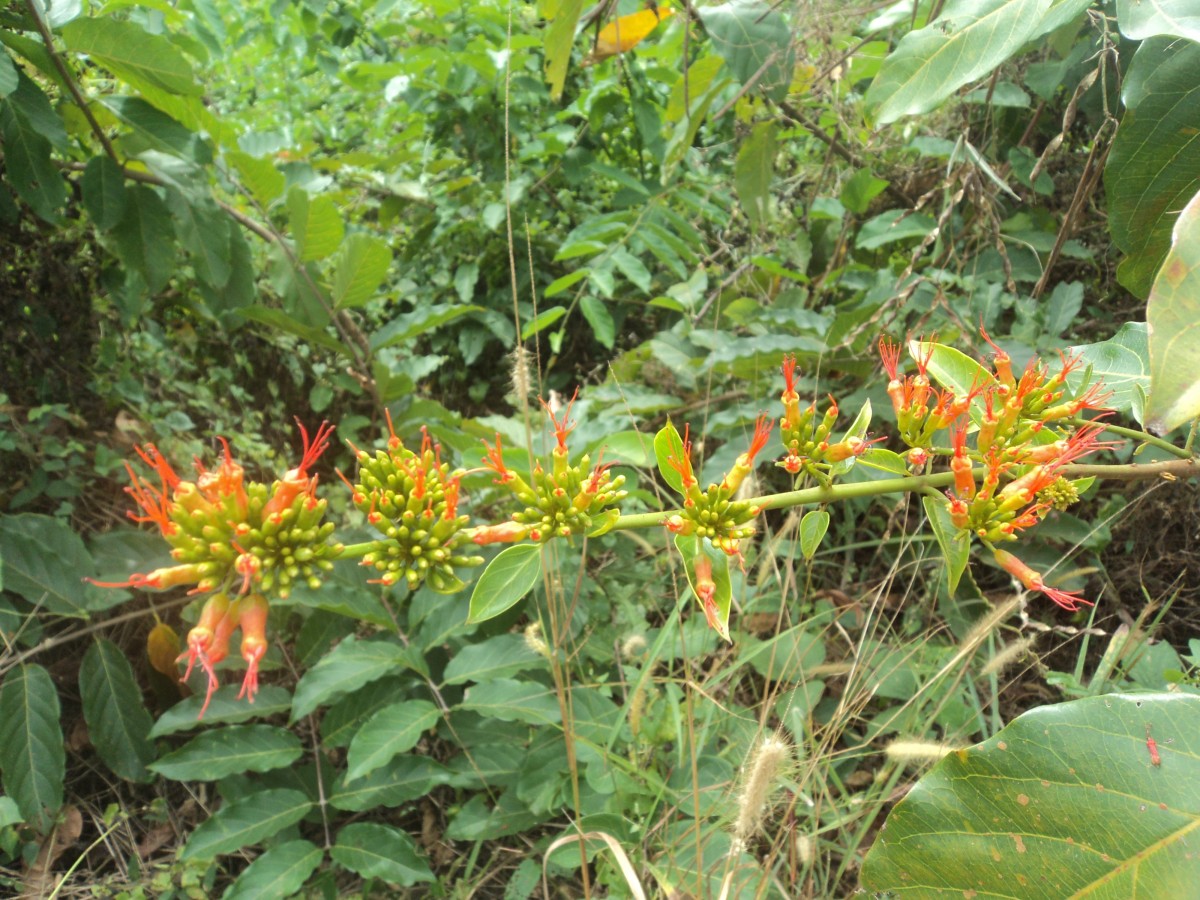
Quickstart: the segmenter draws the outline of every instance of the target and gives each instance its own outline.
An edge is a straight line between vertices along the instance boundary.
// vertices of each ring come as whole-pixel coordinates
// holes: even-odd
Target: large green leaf
[[[1108,220],[1113,242],[1127,255],[1118,268],[1118,280],[1140,298],[1148,295],[1156,273],[1169,249],[1175,216],[1200,188],[1200,78],[1200,44],[1163,37],[1146,40],[1136,51],[1123,84],[1122,97],[1126,109],[1106,163],[1104,179],[1108,202]]]
[[[1131,39],[1140,40],[1161,35],[1177,36],[1200,42],[1200,8],[1194,0],[1117,0],[1117,19],[1121,33]]]
[[[1092,381],[1101,381],[1113,394],[1105,404],[1118,412],[1131,414],[1140,422],[1143,418],[1142,404],[1150,389],[1149,364],[1149,342],[1146,323],[1125,323],[1114,336],[1106,341],[1068,348],[1068,353],[1078,353],[1082,364],[1068,374],[1067,387],[1076,395],[1087,386],[1084,381],[1090,369]]]
[[[377,289],[386,277],[392,261],[392,253],[386,242],[380,238],[366,233],[357,233],[350,236],[341,247],[335,264],[332,288],[332,295],[336,307],[344,308],[361,306],[371,299]]]
[[[489,563],[477,581],[469,603],[468,622],[475,623],[485,621],[503,613],[522,599],[536,584],[542,573],[541,549],[539,545],[529,544],[519,544],[505,549]]]
[[[222,900],[283,900],[300,890],[320,864],[323,857],[323,851],[307,840],[293,840],[274,846],[253,861],[239,876],[223,895]]]
[[[301,678],[295,691],[291,718],[293,722],[309,714],[319,706],[384,676],[412,666],[406,649],[398,643],[389,639],[361,640],[351,636],[337,646]]]
[[[3,133],[5,165],[5,178],[17,193],[41,219],[53,223],[61,222],[60,211],[68,198],[62,176],[51,160],[51,144],[20,115],[5,106],[0,111],[0,129]]]
[[[456,708],[475,711],[482,715],[502,721],[517,721],[537,725],[553,724],[561,721],[561,710],[554,690],[539,683],[509,679],[498,679],[469,687],[463,699]]]
[[[288,730],[267,724],[255,724],[209,729],[178,749],[162,757],[150,766],[152,770],[170,779],[182,781],[216,781],[229,775],[249,772],[263,772],[290,765],[300,757],[303,751],[299,738]]]
[[[770,197],[769,190],[774,171],[774,163],[777,147],[775,136],[775,122],[765,121],[757,124],[739,149],[734,170],[734,182],[740,203],[752,227],[758,229],[766,222],[769,211]]]
[[[1147,424],[1150,430],[1165,433],[1200,415],[1200,191],[1189,202],[1177,220],[1173,232],[1172,245],[1154,283],[1147,308],[1151,388],[1146,410]]]
[[[120,166],[107,155],[102,154],[93,157],[88,162],[81,180],[81,185],[84,205],[96,227],[103,231],[110,229],[118,223],[124,215],[127,199],[124,182],[124,174]]]
[[[760,0],[731,0],[725,3],[698,7],[698,13],[716,48],[739,83],[746,85],[753,81],[753,89],[775,100],[784,99],[791,84],[795,67],[795,52],[791,30],[778,10],[779,4],[769,4]]]
[[[551,98],[557,101],[561,96],[575,38],[576,27],[584,4],[582,0],[564,0],[558,6],[558,10],[546,31],[545,44],[545,67],[546,79],[550,86]]]
[[[0,100],[17,89],[19,82],[18,71],[11,58],[6,51],[0,50]]]
[[[338,863],[365,878],[378,878],[393,884],[412,885],[421,882],[433,882],[435,878],[427,863],[417,852],[412,837],[394,827],[378,823],[361,822],[344,826],[339,833],[335,845],[329,853]]]
[[[92,742],[100,756],[118,776],[133,781],[146,781],[150,778],[145,767],[155,759],[155,749],[148,736],[154,722],[145,706],[127,656],[110,640],[99,638],[89,647],[80,666],[79,683],[82,705]]]
[[[287,689],[276,685],[265,685],[261,687],[252,705],[237,697],[240,688],[236,685],[225,685],[215,692],[202,721],[198,716],[206,700],[204,695],[195,695],[179,702],[162,714],[151,729],[150,738],[157,738],[202,727],[207,727],[218,724],[232,724],[287,712],[291,705],[291,696]]]
[[[667,422],[656,434],[653,443],[657,465],[660,473],[669,486],[682,495],[682,478],[680,473],[671,465],[670,460],[681,461],[683,456],[683,439],[669,418]]]
[[[8,673],[0,690],[0,772],[5,792],[16,802],[24,819],[43,834],[48,833],[63,799],[63,786],[65,771],[65,749],[59,721],[60,706],[56,689],[47,671],[39,665],[21,665]]]
[[[1126,898],[1195,896],[1200,876],[1200,857],[1193,848],[1200,827],[1200,698],[1183,694],[1105,695],[1033,709],[978,746],[951,753],[922,778],[896,806],[863,864],[862,883],[869,890],[893,892],[893,896],[1050,897]],[[1146,735],[1155,739],[1161,764],[1154,766]]]
[[[402,755],[371,773],[348,784],[345,771],[335,782],[328,796],[328,803],[335,808],[348,811],[361,811],[380,806],[395,807],[415,799],[427,796],[434,786],[448,783],[452,777],[451,772],[439,763],[424,756]]]
[[[346,778],[348,782],[363,777],[389,762],[393,757],[414,747],[424,733],[435,725],[440,717],[437,707],[425,700],[405,700],[382,708],[362,725],[351,741],[348,749]]]
[[[63,28],[61,34],[69,49],[87,56],[133,86],[157,88],[175,94],[199,96],[204,92],[195,81],[191,66],[187,59],[165,35],[150,33],[132,21],[98,17],[76,19]]]
[[[533,651],[522,636],[514,634],[501,634],[481,642],[465,646],[454,655],[446,666],[443,675],[443,685],[461,684],[470,681],[479,682],[512,675],[524,670],[545,665],[543,658]]]
[[[166,206],[154,189],[141,185],[135,185],[127,189],[128,200],[124,216],[110,234],[113,245],[121,261],[129,268],[139,273],[145,281],[151,293],[156,293],[166,286],[175,270],[177,258],[177,245],[174,239],[174,227]]]
[[[961,87],[987,75],[1016,52],[1036,34],[1042,19],[1051,6],[1050,0],[951,0],[936,21],[906,35],[884,62],[866,95],[865,102],[876,124],[885,125],[905,116],[923,113],[934,109]]]
[[[0,516],[0,556],[4,561],[4,587],[54,614],[66,616],[83,616],[124,601],[128,595],[119,591],[107,591],[83,582],[81,577],[95,571],[93,559],[79,538],[62,519],[28,513],[14,516]]]
[[[341,216],[332,199],[326,195],[310,196],[303,188],[296,186],[289,191],[287,201],[290,229],[296,244],[296,252],[302,262],[318,260],[330,255],[339,247],[344,234],[344,227]]]
[[[167,190],[166,204],[174,220],[177,237],[189,254],[196,276],[215,289],[221,289],[228,283],[232,270],[230,255],[230,220],[208,197],[190,197],[179,190]]]
[[[194,831],[180,855],[181,859],[211,859],[219,855],[232,853],[257,843],[300,821],[311,809],[313,804],[303,792],[290,789],[270,789],[252,792],[224,805]]]

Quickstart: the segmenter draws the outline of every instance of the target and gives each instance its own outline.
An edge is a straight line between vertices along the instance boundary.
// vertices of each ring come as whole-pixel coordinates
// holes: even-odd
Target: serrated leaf
[[[461,684],[470,681],[479,682],[512,675],[524,670],[545,665],[545,660],[531,649],[522,636],[511,634],[501,634],[476,644],[469,644],[457,652],[447,664],[443,674],[443,685]]]
[[[252,792],[224,805],[194,831],[180,854],[180,860],[209,859],[254,845],[303,819],[313,807],[313,803],[301,791],[289,789],[266,789]]]
[[[970,545],[967,535],[954,526],[945,502],[941,499],[927,496],[922,498],[928,521],[943,555],[949,591],[953,595],[969,561]]]
[[[0,689],[0,771],[5,792],[17,803],[23,818],[42,834],[48,834],[63,800],[63,785],[65,774],[65,750],[59,719],[60,708],[57,692],[47,671],[39,665],[22,665],[8,672]]]
[[[734,169],[734,184],[740,204],[754,230],[761,228],[767,221],[771,196],[770,187],[774,172],[774,166],[777,149],[775,137],[775,122],[767,120],[757,123],[748,137],[739,148]]]
[[[105,609],[126,599],[128,595],[117,591],[106,591],[81,581],[81,574],[95,571],[95,564],[80,538],[61,520],[48,516],[29,514],[0,517],[0,556],[4,561],[4,588],[18,594],[30,602],[58,615],[84,617],[90,612]]]
[[[349,824],[340,830],[335,846],[330,850],[331,857],[343,866],[365,878],[378,878],[390,883],[408,886],[421,882],[433,882],[435,878],[426,861],[417,853],[414,842],[407,834],[393,827],[377,823],[362,822]]]
[[[656,434],[653,444],[659,472],[667,483],[679,494],[683,495],[682,480],[681,474],[670,464],[670,459],[683,460],[683,440],[672,423],[668,418],[667,424]]]
[[[538,725],[553,724],[561,721],[561,710],[554,690],[539,683],[509,679],[496,679],[469,687],[456,709],[469,710],[500,721],[515,721]]]
[[[804,558],[811,561],[819,547],[828,529],[830,521],[830,514],[825,509],[809,510],[802,518],[799,527],[799,533],[801,552]]]
[[[540,546],[532,544],[519,544],[507,548],[497,555],[487,566],[477,581],[471,596],[467,621],[471,624],[486,621],[503,613],[525,597],[541,577],[542,563]]]
[[[294,840],[277,845],[266,851],[247,866],[222,896],[222,900],[282,900],[291,896],[304,887],[323,859],[323,851],[307,840]]]
[[[88,161],[81,179],[81,185],[84,205],[96,227],[102,231],[109,230],[119,222],[123,216],[127,201],[123,171],[109,156],[101,154],[94,157]]]
[[[290,765],[302,756],[303,748],[298,737],[285,729],[265,724],[254,724],[209,729],[178,749],[162,757],[149,767],[164,777],[179,781],[216,781],[229,775],[250,772],[264,772]]]
[[[1193,896],[1200,866],[1190,839],[1200,824],[1200,698],[1183,694],[1102,695],[1072,702],[1042,706],[1022,715],[982,744],[949,754],[918,782],[895,807],[864,863],[861,881],[867,890],[919,895],[918,885],[934,885],[947,896],[1014,896],[1014,885],[1027,885],[1016,893],[1025,896],[1121,898]],[[1153,765],[1146,736],[1155,737],[1161,765]]]
[[[133,86],[156,88],[175,94],[199,96],[204,92],[195,80],[191,66],[187,59],[165,35],[150,33],[131,20],[120,20],[106,17],[76,18],[60,31],[66,44],[74,52],[84,54]]]
[[[674,542],[685,563],[685,573],[694,596],[709,624],[725,641],[732,643],[728,626],[728,622],[732,604],[732,587],[729,572],[729,556],[715,548],[706,540],[693,536],[675,535]],[[696,588],[697,576],[695,569],[697,558],[703,555],[711,566],[711,578],[715,585],[711,608],[706,605]]]
[[[80,697],[91,740],[99,755],[117,776],[133,781],[150,781],[146,768],[155,758],[155,749],[148,736],[154,721],[146,709],[131,666],[124,652],[107,639],[99,638],[87,649],[79,670]]]
[[[336,647],[300,678],[293,697],[291,721],[294,722],[314,711],[317,707],[384,676],[412,666],[406,648],[394,641],[386,639],[362,640],[351,636]]]
[[[375,236],[363,233],[356,233],[347,238],[340,249],[334,268],[332,295],[337,308],[351,308],[363,305],[374,296],[375,292],[387,276],[392,260],[392,253],[386,242]]]
[[[398,754],[408,751],[417,744],[423,733],[435,726],[441,716],[437,707],[425,700],[405,700],[380,709],[362,725],[350,743],[347,755],[347,783],[363,777],[389,762]]]
[[[149,736],[153,739],[198,728],[222,724],[233,724],[286,712],[291,708],[291,693],[279,685],[265,685],[260,688],[253,705],[237,698],[240,688],[236,685],[227,685],[218,689],[213,695],[203,719],[198,717],[205,700],[204,695],[196,695],[180,701],[161,715],[152,728]]]
[[[296,186],[289,191],[287,201],[290,229],[296,245],[297,255],[302,263],[326,258],[336,250],[343,240],[344,227],[340,214],[332,199],[326,195],[310,196],[303,188]]]
[[[1050,5],[1050,0],[951,0],[936,21],[906,35],[884,61],[864,100],[876,125],[886,125],[904,116],[915,115],[933,110],[961,87],[987,75],[1021,48],[1036,32]]]
[[[1145,413],[1148,428],[1157,433],[1164,434],[1200,415],[1200,192],[1196,192],[1179,216],[1173,231],[1172,246],[1154,282],[1146,312],[1149,335],[1150,381],[1151,390]]]

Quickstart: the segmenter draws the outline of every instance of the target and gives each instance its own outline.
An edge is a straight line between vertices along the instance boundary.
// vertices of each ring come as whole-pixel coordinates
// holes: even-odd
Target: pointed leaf
[[[40,218],[51,223],[61,222],[60,211],[67,199],[67,192],[61,175],[51,160],[51,146],[48,140],[31,127],[9,107],[0,108],[4,147],[5,177],[14,190]]]
[[[580,309],[592,329],[593,335],[600,344],[608,349],[612,349],[615,341],[615,323],[604,302],[590,295],[584,295],[580,301]]]
[[[451,658],[443,673],[443,685],[463,684],[469,681],[480,682],[513,675],[524,670],[544,666],[544,659],[533,651],[522,636],[513,634],[502,634],[479,643],[466,645]]]
[[[453,776],[448,769],[431,759],[417,755],[402,755],[368,775],[348,783],[344,771],[334,784],[328,798],[329,805],[337,809],[354,812],[380,807],[396,807],[415,799],[426,797],[435,786],[449,783]]]
[[[180,854],[181,860],[210,859],[220,855],[233,853],[269,838],[283,829],[300,821],[312,809],[313,804],[303,792],[290,789],[267,789],[253,792],[224,805],[194,831]]]
[[[908,351],[913,360],[929,357],[927,370],[937,383],[951,390],[958,396],[965,396],[977,385],[989,386],[995,383],[995,378],[983,365],[955,348],[925,341],[908,341]]]
[[[315,261],[327,257],[337,249],[344,235],[344,226],[336,206],[331,198],[325,195],[309,196],[303,188],[296,186],[289,192],[287,202],[290,228],[296,244],[297,254],[301,262]]]
[[[537,682],[523,681],[512,679],[497,679],[469,687],[456,709],[474,711],[486,717],[506,722],[523,722],[533,725],[555,724],[561,721],[561,708],[553,689]]]
[[[270,159],[261,159],[239,151],[226,152],[225,157],[234,167],[241,182],[250,192],[258,203],[265,208],[283,193],[286,181],[285,176],[278,170]]]
[[[422,700],[405,700],[382,708],[362,725],[350,743],[347,755],[346,781],[351,782],[368,774],[391,761],[397,755],[413,748],[424,733],[436,725],[440,717],[439,711],[432,703]]]
[[[98,155],[89,160],[81,180],[84,205],[97,228],[104,232],[116,225],[123,216],[127,200],[122,169],[108,155]]]
[[[11,58],[4,50],[0,48],[0,99],[4,98],[17,89],[19,82],[18,71]]]
[[[1036,708],[1020,716],[983,744],[949,754],[918,782],[895,807],[865,861],[861,880],[867,891],[894,891],[899,895],[1085,897],[1193,897],[1200,869],[1192,838],[1200,826],[1200,698],[1185,694],[1106,695]],[[1146,737],[1154,738],[1160,764],[1154,764]]]
[[[1080,394],[1087,386],[1086,380],[1090,369],[1092,382],[1101,380],[1113,396],[1105,404],[1120,413],[1132,413],[1138,421],[1142,421],[1141,398],[1149,394],[1150,388],[1149,340],[1146,323],[1131,322],[1123,325],[1114,336],[1106,341],[1068,348],[1066,353],[1079,355],[1082,364],[1068,374],[1067,385],[1074,395]]]
[[[286,688],[275,685],[265,685],[261,687],[253,705],[237,698],[240,688],[236,685],[227,685],[220,688],[214,694],[202,721],[198,716],[205,701],[204,695],[195,695],[179,702],[161,715],[151,730],[150,737],[157,738],[202,727],[243,722],[250,719],[267,717],[288,711],[291,706],[291,695]]]
[[[724,59],[730,72],[742,85],[752,85],[752,90],[765,94],[773,100],[783,100],[792,82],[795,65],[795,52],[792,33],[776,4],[769,4],[760,0],[732,0],[722,4],[699,7],[698,13],[717,50]]]
[[[521,339],[526,340],[553,324],[563,317],[567,311],[565,307],[552,307],[541,312],[523,326],[521,333]]]
[[[654,441],[654,449],[659,472],[667,483],[678,493],[683,494],[681,474],[670,464],[670,459],[682,460],[683,454],[683,440],[669,419],[667,423],[656,435]]]
[[[63,785],[65,773],[65,749],[59,721],[60,708],[57,692],[47,671],[39,665],[22,665],[8,672],[0,689],[0,768],[5,792],[16,802],[24,819],[42,834],[47,834],[63,801]]]
[[[420,882],[433,882],[435,878],[427,863],[417,852],[412,838],[398,829],[384,824],[361,822],[344,826],[339,833],[335,845],[330,851],[331,857],[343,866],[365,878],[377,878],[390,883],[410,886]]]
[[[264,772],[290,765],[300,758],[303,751],[299,738],[286,729],[266,724],[232,726],[207,730],[180,748],[162,757],[149,768],[165,777],[179,781],[216,781],[229,775],[250,772]]]
[[[508,610],[531,591],[542,575],[541,547],[533,544],[519,544],[507,548],[497,555],[487,566],[477,581],[469,603],[468,624],[486,621]]]
[[[323,851],[307,840],[294,840],[274,846],[255,859],[238,877],[222,896],[222,900],[284,900],[302,889],[322,861]]]
[[[335,306],[339,308],[349,308],[361,306],[373,297],[375,292],[386,277],[392,261],[392,251],[382,239],[365,233],[356,233],[348,238],[341,247],[335,264],[332,291]]]
[[[316,708],[383,676],[411,667],[407,651],[402,645],[390,639],[361,640],[351,637],[341,643],[301,678],[295,690],[291,720],[293,722],[309,714]]]
[[[191,66],[187,59],[165,35],[150,33],[131,20],[121,20],[105,17],[75,19],[62,29],[61,35],[70,50],[87,56],[133,86],[157,88],[175,94],[199,96],[204,92],[195,80]]]
[[[124,601],[128,595],[119,591],[100,589],[81,581],[81,574],[95,572],[95,564],[80,538],[61,520],[48,516],[29,514],[0,516],[0,557],[4,563],[4,588],[57,615],[81,617]]]
[[[208,197],[192,198],[177,190],[168,190],[166,202],[175,223],[175,230],[180,242],[187,250],[197,277],[218,291],[228,283],[231,272],[229,228],[231,222]]]
[[[92,742],[101,758],[120,777],[133,781],[150,781],[146,768],[155,758],[155,749],[148,737],[153,721],[144,704],[127,656],[108,639],[97,639],[88,649],[80,666],[79,677],[80,694],[85,718]]]
[[[177,256],[173,224],[165,204],[153,189],[139,184],[127,188],[128,201],[124,217],[110,233],[118,256],[125,265],[141,275],[151,293],[157,293],[165,287],[174,271]]]
[[[811,561],[827,532],[830,521],[830,514],[825,509],[818,509],[807,512],[800,521],[799,532],[801,552],[804,558]]]
[[[775,137],[775,122],[767,120],[756,124],[748,138],[744,141],[739,149],[734,169],[734,183],[740,204],[754,230],[761,228],[767,221],[771,196],[770,187],[774,172],[774,166],[777,149]]]
[[[929,523],[944,557],[949,593],[953,595],[969,560],[970,546],[968,535],[955,527],[943,500],[928,496],[922,499]]]
[[[1200,9],[1193,0],[1117,0],[1117,18],[1121,33],[1130,39],[1140,40],[1161,35],[1184,37],[1200,43]]]
[[[561,95],[575,39],[576,27],[584,4],[582,0],[562,0],[552,21],[546,31],[545,44],[545,68],[546,80],[550,87],[551,99],[557,101]]]

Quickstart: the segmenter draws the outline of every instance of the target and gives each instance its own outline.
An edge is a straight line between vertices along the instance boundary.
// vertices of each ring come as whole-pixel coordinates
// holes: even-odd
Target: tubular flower
[[[440,447],[423,427],[419,453],[411,450],[396,435],[389,416],[387,447],[371,453],[356,449],[358,465],[357,482],[351,486],[354,504],[367,516],[368,521],[384,538],[362,558],[361,565],[372,567],[382,575],[374,582],[389,586],[403,581],[411,591],[426,582],[434,591],[453,594],[464,586],[455,569],[480,565],[483,558],[463,553],[471,538],[466,528],[470,517],[458,514],[463,470],[450,471],[450,465],[441,461]],[[504,466],[499,435],[494,449],[484,442],[492,469],[510,489],[522,482]]]
[[[763,414],[758,417],[755,424],[755,430],[748,451],[738,456],[733,466],[723,479],[722,486],[732,494],[736,492],[746,478],[753,470],[755,457],[763,448],[769,438],[773,423],[767,415]]]
[[[993,552],[997,563],[1029,590],[1034,590],[1042,592],[1063,609],[1074,612],[1079,610],[1081,604],[1088,606],[1095,605],[1079,596],[1077,592],[1068,592],[1046,586],[1041,575],[1012,554],[996,548]]]
[[[202,718],[219,683],[213,667],[228,655],[228,641],[236,624],[238,600],[231,601],[226,594],[216,594],[209,598],[203,606],[198,622],[189,632],[187,638],[187,650],[178,658],[177,663],[187,659],[187,668],[180,681],[187,681],[198,662],[207,676],[206,697],[197,718]]]
[[[287,471],[280,481],[276,483],[273,495],[264,509],[264,514],[268,516],[279,516],[287,509],[293,506],[293,502],[302,492],[312,500],[316,484],[316,478],[309,478],[308,473],[329,445],[329,438],[335,428],[327,422],[322,422],[311,442],[308,432],[297,417],[296,423],[300,430],[303,441],[303,453],[300,465]]]
[[[692,465],[691,457],[692,453],[692,442],[690,438],[690,424],[685,424],[685,431],[682,439],[681,448],[678,455],[673,454],[668,456],[668,463],[680,476],[682,491],[685,497],[685,504],[693,502],[693,494],[698,493],[697,484]]]
[[[785,429],[794,429],[799,427],[799,396],[795,386],[795,378],[796,360],[795,356],[789,354],[784,357],[781,368],[782,373],[785,379],[785,387],[781,395],[780,399],[785,409],[785,414],[781,421],[781,427]]]
[[[175,565],[146,574],[136,573],[123,583],[94,582],[102,586],[163,589],[191,584],[193,593],[232,589],[272,591],[285,598],[296,580],[317,588],[340,547],[329,543],[334,524],[321,522],[327,505],[311,495],[313,480],[307,480],[303,496],[293,493],[289,506],[278,506],[283,486],[298,470],[293,470],[272,488],[263,483],[246,481],[243,468],[234,459],[227,441],[221,438],[222,452],[218,466],[210,470],[198,459],[196,481],[182,481],[154,445],[136,448],[139,458],[159,475],[157,487],[127,466],[132,485],[128,490],[143,514],[130,513],[136,521],[153,522],[170,545]],[[311,445],[305,431],[305,455],[300,468],[310,467],[324,447],[325,426]]]
[[[238,699],[246,698],[248,702],[253,703],[259,687],[258,681],[259,665],[267,650],[266,627],[269,609],[267,599],[260,594],[254,594],[242,599],[239,614],[239,623],[242,631],[241,654],[247,665],[247,669]]]
[[[727,641],[731,641],[727,626],[723,620],[720,609],[716,601],[717,586],[713,578],[713,563],[701,547],[693,560],[694,591],[701,604],[709,626]]]
[[[970,500],[975,496],[976,488],[973,471],[972,463],[967,454],[966,445],[967,432],[969,423],[965,421],[951,430],[953,452],[953,456],[950,463],[955,482],[955,490],[960,497],[966,500]]]

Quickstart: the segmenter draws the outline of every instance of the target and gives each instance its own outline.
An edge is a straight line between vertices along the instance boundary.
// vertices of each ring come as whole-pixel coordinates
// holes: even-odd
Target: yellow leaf
[[[633,48],[652,32],[659,22],[673,14],[674,10],[663,6],[619,17],[599,31],[591,53],[582,61],[584,66],[592,65],[619,53],[623,53]]]

